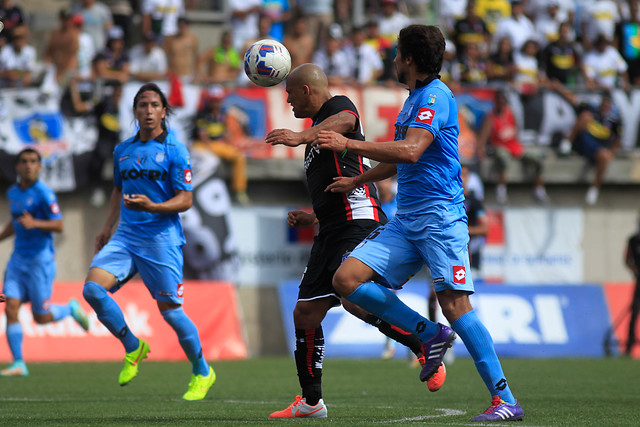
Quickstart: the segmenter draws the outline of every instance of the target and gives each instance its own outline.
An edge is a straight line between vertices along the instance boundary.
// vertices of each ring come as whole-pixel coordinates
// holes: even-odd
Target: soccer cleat
[[[306,403],[306,399],[298,395],[292,404],[284,410],[273,412],[268,418],[296,418],[300,417],[315,418],[327,418],[327,409],[322,399],[314,406],[309,405]]]
[[[198,375],[192,374],[192,377],[189,383],[187,392],[183,395],[183,399],[189,401],[202,400],[206,395],[208,391],[212,386],[215,382],[216,378],[215,372],[211,366],[209,366],[209,374],[206,376],[202,375]]]
[[[477,422],[482,422],[487,421],[492,422],[499,421],[522,421],[524,417],[523,411],[518,401],[514,404],[509,404],[503,401],[498,395],[493,396],[491,405],[483,413],[472,418],[472,421]]]
[[[141,339],[139,339],[139,346],[136,350],[125,355],[124,366],[119,375],[119,383],[122,387],[126,385],[134,378],[135,378],[138,372],[138,366],[141,361],[146,358],[150,350],[148,343]]]
[[[0,293],[0,303],[3,302],[7,301],[6,300],[6,296],[4,294]]]
[[[69,300],[69,305],[71,308],[71,314],[73,318],[85,331],[89,331],[89,319],[87,315],[77,300],[73,299]]]
[[[420,380],[424,382],[428,380],[438,371],[444,356],[448,348],[452,346],[452,343],[456,336],[455,332],[449,327],[439,323],[439,332],[431,340],[421,345],[421,350],[425,358],[425,362],[420,373]]]
[[[23,360],[13,362],[13,363],[8,367],[0,371],[0,376],[4,377],[19,376],[28,376],[29,374],[28,370]]]
[[[442,363],[436,372],[432,377],[427,380],[427,386],[430,392],[434,392],[438,391],[444,383],[446,379],[446,368],[444,363]],[[426,361],[426,360],[423,354],[417,358],[417,362],[423,367]]]

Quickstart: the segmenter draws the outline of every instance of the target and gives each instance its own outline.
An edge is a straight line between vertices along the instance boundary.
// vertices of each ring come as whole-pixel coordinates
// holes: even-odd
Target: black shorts
[[[334,289],[332,285],[333,276],[342,262],[344,257],[350,253],[365,237],[382,224],[372,220],[354,220],[348,222],[345,226],[325,232],[321,231],[314,239],[309,259],[299,288],[298,301],[305,301],[331,296],[337,299],[334,305],[340,305],[340,296]]]

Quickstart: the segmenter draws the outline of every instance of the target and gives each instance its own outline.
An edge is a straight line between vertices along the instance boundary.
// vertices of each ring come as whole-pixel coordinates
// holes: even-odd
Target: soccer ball
[[[245,72],[251,81],[260,86],[267,87],[273,86],[283,81],[289,73],[291,68],[291,60],[289,52],[284,45],[275,40],[266,39],[255,42],[247,51],[244,57],[244,66]]]

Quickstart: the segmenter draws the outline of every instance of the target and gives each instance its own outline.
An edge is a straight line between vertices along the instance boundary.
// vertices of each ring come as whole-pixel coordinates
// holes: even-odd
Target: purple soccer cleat
[[[438,370],[440,365],[442,364],[443,358],[448,348],[452,347],[452,343],[456,336],[455,332],[449,327],[439,323],[439,332],[432,339],[427,342],[422,344],[421,349],[425,358],[425,362],[420,373],[420,379],[422,382],[426,381],[434,375]]]
[[[513,405],[505,402],[498,396],[493,396],[492,403],[483,413],[472,418],[472,421],[477,422],[491,422],[514,421],[522,421],[524,417],[524,413],[518,401]]]

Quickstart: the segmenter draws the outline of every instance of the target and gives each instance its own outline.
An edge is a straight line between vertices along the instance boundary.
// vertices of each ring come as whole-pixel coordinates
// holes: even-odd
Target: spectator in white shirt
[[[96,53],[96,49],[92,37],[84,29],[84,18],[82,14],[76,13],[71,18],[71,22],[78,32],[78,44],[76,77],[82,80],[90,79],[92,72],[92,61]]]
[[[532,39],[537,39],[537,34],[534,26],[530,20],[524,15],[524,6],[522,1],[517,0],[512,2],[512,16],[499,21],[493,38],[495,42],[505,36],[509,37],[514,50],[519,51],[526,41]]]
[[[130,55],[130,75],[132,79],[146,82],[165,78],[167,73],[167,59],[164,50],[158,46],[157,37],[154,33],[148,33],[143,36],[143,41],[141,45],[134,46],[131,50]]]
[[[324,47],[317,50],[314,54],[313,59],[313,63],[319,66],[326,74],[330,84],[342,84],[351,79],[351,62],[349,57],[342,48],[342,31],[333,23],[329,30],[329,36]]]
[[[93,0],[82,0],[80,8],[74,9],[74,13],[79,13],[83,18],[84,30],[91,38],[94,50],[98,51],[104,48],[106,44],[106,38],[107,32],[113,24],[111,12],[107,6],[101,2]]]
[[[590,90],[603,89],[612,89],[617,87],[621,87],[625,90],[629,90],[629,81],[627,71],[628,66],[625,60],[615,48],[611,46],[609,41],[603,33],[596,37],[594,44],[594,48],[584,56],[584,72],[587,85]]]
[[[560,24],[564,21],[559,11],[559,0],[548,0],[548,5],[545,12],[538,15],[535,22],[535,27],[539,37],[538,40],[541,48],[543,49],[550,43],[557,41],[559,38],[559,32]],[[575,33],[570,34],[570,41],[575,40]]]
[[[152,32],[158,35],[162,38],[173,36],[178,33],[178,18],[184,16],[185,10],[183,0],[144,0],[142,4],[142,27],[143,35]]]
[[[382,36],[394,43],[396,42],[401,29],[413,23],[412,22],[411,18],[397,10],[397,0],[381,0],[382,10],[382,14],[378,19],[379,31]]]
[[[381,75],[383,71],[383,64],[380,54],[369,44],[365,43],[366,39],[365,31],[363,27],[358,27],[353,29],[351,39],[352,45],[345,49],[352,62],[351,69],[353,78],[360,84],[364,85],[374,83]]]
[[[604,34],[607,40],[613,40],[616,23],[620,21],[618,6],[614,0],[592,0],[586,7],[583,13],[582,27],[583,43],[588,51],[592,46],[599,34]]]
[[[258,35],[258,23],[259,15],[262,5],[262,0],[229,0],[231,12],[231,26],[233,30],[233,47],[241,52],[250,40],[255,40]]]
[[[23,25],[14,28],[11,37],[11,42],[0,49],[0,81],[3,87],[21,87],[30,85],[37,62],[37,57],[35,48],[27,44],[28,38],[28,31],[27,26]]]

